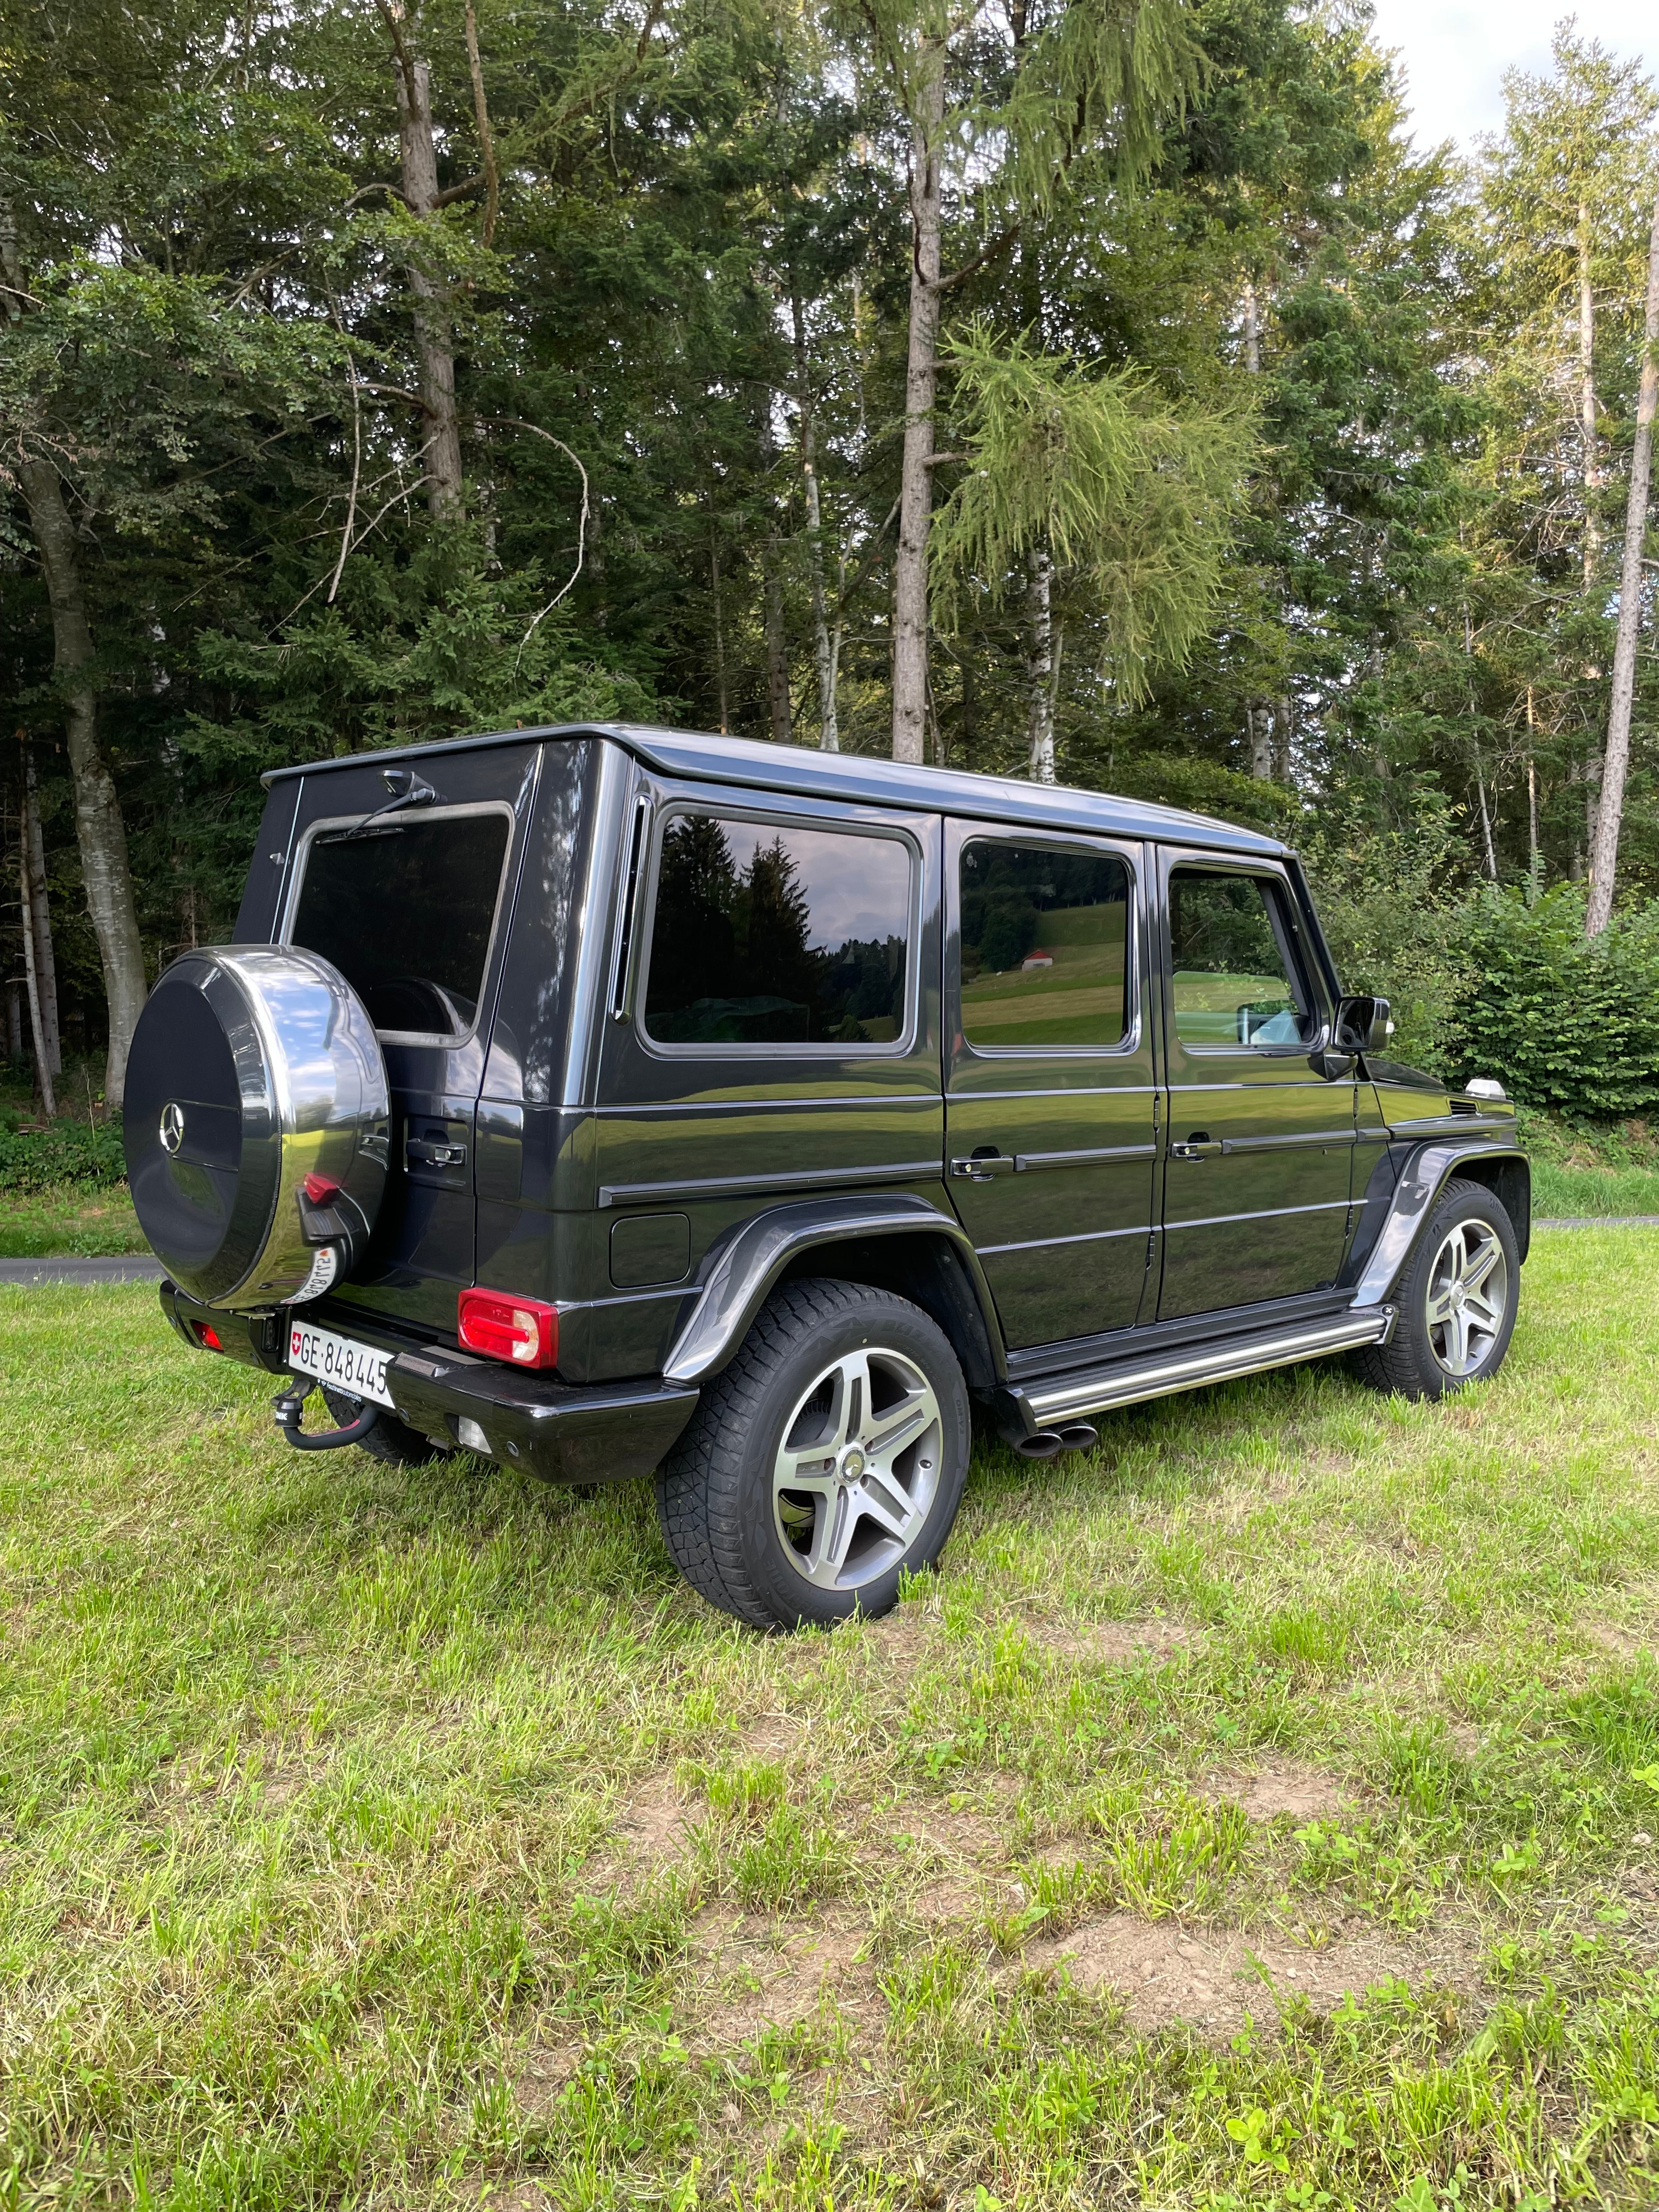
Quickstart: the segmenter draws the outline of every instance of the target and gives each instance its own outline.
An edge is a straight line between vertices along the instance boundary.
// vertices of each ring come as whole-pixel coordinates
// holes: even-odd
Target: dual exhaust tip
[[[1022,1456],[1033,1461],[1050,1461],[1066,1453],[1083,1452],[1093,1449],[1098,1444],[1098,1432],[1091,1425],[1080,1423],[1067,1425],[1056,1431],[1042,1431],[1015,1441],[1013,1448]]]

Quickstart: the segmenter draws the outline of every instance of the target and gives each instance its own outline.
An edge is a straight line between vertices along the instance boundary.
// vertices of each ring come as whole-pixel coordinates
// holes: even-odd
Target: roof
[[[900,763],[889,760],[699,732],[625,724],[582,723],[501,731],[410,748],[376,750],[268,772],[265,785],[297,775],[434,757],[459,750],[599,736],[623,746],[648,766],[677,778],[761,787],[792,796],[848,800],[1055,830],[1073,829],[1121,837],[1171,839],[1213,849],[1261,855],[1284,855],[1289,848],[1271,836],[1172,807],[1062,786]]]

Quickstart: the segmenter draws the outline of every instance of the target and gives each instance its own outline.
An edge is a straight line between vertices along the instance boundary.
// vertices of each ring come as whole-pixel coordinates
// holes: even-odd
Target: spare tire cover
[[[166,970],[148,1000],[135,1032],[126,1077],[124,1130],[130,1182],[140,1226],[179,1286],[204,1303],[234,1310],[256,1310],[317,1297],[360,1262],[381,1201],[387,1170],[391,1107],[384,1060],[368,1012],[337,969],[317,955],[286,946],[233,946],[191,951]]]

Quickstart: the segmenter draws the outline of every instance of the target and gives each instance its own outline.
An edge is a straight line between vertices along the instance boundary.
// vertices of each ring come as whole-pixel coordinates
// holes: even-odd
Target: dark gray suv
[[[1295,856],[1272,838],[1188,814],[1095,794],[652,728],[580,726],[505,733],[274,775],[234,944],[186,954],[164,972],[137,1030],[126,1094],[126,1146],[138,1218],[170,1272],[162,1307],[187,1342],[286,1376],[276,1419],[302,1449],[355,1444],[397,1462],[465,1449],[578,1486],[654,1474],[664,1535],[680,1569],[709,1601],[760,1626],[826,1621],[892,1605],[903,1575],[938,1559],[959,1507],[975,1413],[1029,1457],[1093,1447],[1100,1414],[1153,1396],[1343,1352],[1379,1387],[1430,1398],[1496,1371],[1512,1334],[1529,1222],[1529,1170],[1497,1084],[1455,1091],[1383,1058],[1387,1003],[1343,995]],[[319,1387],[334,1426],[307,1431],[302,1409]]]

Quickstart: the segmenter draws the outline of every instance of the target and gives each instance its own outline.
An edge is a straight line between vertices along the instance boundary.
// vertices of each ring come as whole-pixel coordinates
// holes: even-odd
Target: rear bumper
[[[393,1353],[386,1379],[398,1416],[411,1428],[446,1446],[474,1449],[550,1480],[583,1486],[629,1480],[652,1472],[678,1439],[699,1401],[696,1387],[654,1380],[582,1387],[514,1369],[441,1346],[412,1346],[407,1338],[354,1318],[345,1332]],[[215,1349],[203,1332],[211,1330],[222,1354],[275,1374],[286,1374],[284,1327],[276,1316],[227,1313],[202,1305],[166,1280],[159,1288],[163,1313],[179,1334],[195,1349]]]

